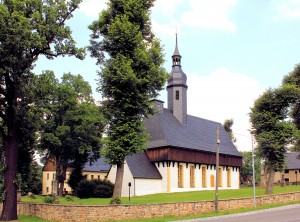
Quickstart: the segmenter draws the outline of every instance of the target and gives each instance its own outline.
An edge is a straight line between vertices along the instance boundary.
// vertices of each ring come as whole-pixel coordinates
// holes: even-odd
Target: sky
[[[171,58],[175,48],[175,34],[178,33],[178,43],[179,51],[182,57],[181,63],[182,69],[187,74],[188,96],[188,114],[219,122],[223,124],[226,119],[234,119],[233,132],[237,140],[235,144],[239,151],[250,151],[252,147],[252,142],[249,130],[251,126],[249,122],[249,113],[254,101],[267,89],[280,86],[283,77],[293,70],[295,65],[300,63],[300,0],[156,0],[155,5],[151,11],[152,29],[155,35],[159,38],[164,49],[165,61],[164,66],[169,73],[172,65]],[[50,61],[43,57],[39,59],[34,70],[35,74],[40,74],[44,70],[53,70],[59,79],[64,73],[81,74],[92,86],[96,100],[101,100],[101,95],[96,92],[98,79],[97,72],[101,69],[95,64],[96,60],[91,58],[88,53],[85,60],[81,61],[75,58],[61,57]],[[97,19],[100,12],[107,7],[104,0],[84,0],[68,24],[73,32],[73,36],[79,47],[85,47],[89,45],[90,33],[88,26]],[[165,101],[165,109],[167,102],[166,91],[163,90],[158,99]]]

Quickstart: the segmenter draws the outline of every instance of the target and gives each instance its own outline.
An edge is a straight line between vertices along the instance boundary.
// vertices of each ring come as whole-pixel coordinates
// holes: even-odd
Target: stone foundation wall
[[[134,205],[100,206],[65,205],[55,204],[38,204],[18,203],[18,214],[36,216],[44,219],[62,221],[83,222],[94,221],[115,220],[130,219],[147,218],[160,217],[170,215],[178,216],[199,214],[209,212],[213,212],[215,209],[215,205],[214,201],[203,201],[199,202],[185,202],[173,203],[151,204]],[[261,196],[256,198],[257,206],[275,203],[280,203],[300,200],[300,192],[293,193],[289,193],[272,195]],[[219,211],[253,207],[253,198],[235,198],[237,199],[219,200]],[[0,204],[0,210],[2,210],[2,206]]]

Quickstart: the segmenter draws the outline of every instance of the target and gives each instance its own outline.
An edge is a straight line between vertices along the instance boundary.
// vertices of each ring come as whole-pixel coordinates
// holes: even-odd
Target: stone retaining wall
[[[147,218],[160,217],[168,215],[178,216],[199,214],[209,212],[213,212],[215,209],[215,205],[214,201],[201,201],[199,202],[186,202],[172,203],[150,204],[133,205],[101,206],[64,205],[56,204],[38,204],[18,203],[18,214],[36,216],[48,220],[80,222],[130,219]],[[275,203],[280,203],[300,200],[300,192],[293,193],[289,193],[272,195],[261,196],[256,198],[257,206]],[[237,199],[219,200],[219,210],[229,210],[253,207],[253,198],[235,198]],[[0,210],[3,208],[0,205]]]

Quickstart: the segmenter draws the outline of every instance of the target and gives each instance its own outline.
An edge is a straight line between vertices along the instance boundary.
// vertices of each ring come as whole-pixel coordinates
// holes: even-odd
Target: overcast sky
[[[151,16],[154,33],[161,41],[164,46],[165,57],[166,61],[164,67],[171,72],[171,59],[175,46],[175,34],[177,29],[179,50],[182,57],[182,69],[187,74],[188,94],[188,113],[193,115],[223,123],[225,119],[234,119],[234,132],[237,139],[236,145],[239,151],[251,150],[249,115],[250,109],[255,99],[266,89],[279,86],[284,75],[288,74],[300,60],[300,0],[157,0]],[[87,56],[83,62],[73,58],[60,58],[50,61],[41,57],[36,66],[35,73],[39,74],[44,70],[53,70],[59,79],[63,73],[81,74],[93,87],[95,99],[100,100],[101,96],[95,92],[97,85],[97,72],[100,68],[95,65],[95,60]],[[68,23],[73,31],[73,35],[79,46],[88,46],[90,33],[87,26],[97,19],[99,12],[106,7],[105,0],[84,0],[76,14]],[[159,99],[166,102],[166,94],[163,90]]]

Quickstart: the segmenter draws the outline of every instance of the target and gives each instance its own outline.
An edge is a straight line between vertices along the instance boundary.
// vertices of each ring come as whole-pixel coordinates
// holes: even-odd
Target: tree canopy
[[[272,186],[274,179],[274,175],[275,171],[283,171],[285,164],[285,155],[288,145],[293,144],[298,134],[298,130],[297,129],[289,117],[290,111],[290,107],[299,99],[300,91],[294,85],[286,84],[276,89],[268,89],[255,101],[254,105],[251,109],[250,120],[252,124],[253,130],[258,147],[257,148],[259,155],[264,158],[267,169],[268,180],[267,182],[266,193],[272,193]]]
[[[98,159],[102,145],[102,135],[105,125],[105,121],[99,107],[95,103],[92,97],[92,91],[89,83],[83,80],[82,76],[78,75],[64,74],[60,83],[52,71],[46,71],[41,75],[36,77],[34,89],[36,98],[35,105],[40,108],[40,116],[42,128],[39,132],[40,138],[39,148],[46,152],[47,161],[54,161],[56,166],[56,180],[60,185],[57,186],[57,195],[63,195],[64,182],[66,179],[66,169],[76,160],[83,164],[89,160]]]
[[[101,67],[99,74],[99,85],[98,89],[102,94],[105,99],[103,103],[104,111],[109,120],[108,135],[105,147],[106,151],[105,156],[111,164],[116,164],[118,168],[114,193],[113,197],[121,195],[121,187],[123,175],[123,166],[125,156],[141,152],[145,149],[148,138],[143,125],[143,119],[153,112],[151,100],[158,95],[158,91],[162,90],[167,77],[165,70],[161,67],[164,61],[163,56],[162,49],[158,40],[151,31],[150,10],[154,3],[154,0],[110,0],[108,3],[108,8],[100,13],[99,19],[93,22],[89,27],[92,31],[90,49],[92,56],[96,58],[98,63]]]
[[[85,54],[85,50],[81,48],[77,48],[71,35],[71,31],[69,27],[65,25],[65,22],[72,17],[73,12],[77,9],[81,0],[72,0],[68,1],[60,0],[53,1],[43,0],[4,0],[0,2],[0,72],[0,130],[4,151],[6,168],[4,174],[4,187],[6,196],[3,203],[3,208],[0,220],[17,220],[17,204],[16,185],[13,181],[16,179],[18,150],[22,140],[21,135],[21,120],[24,118],[19,106],[30,98],[25,94],[24,87],[32,78],[32,74],[30,71],[40,55],[44,55],[49,59],[59,56],[69,55],[82,59]]]

